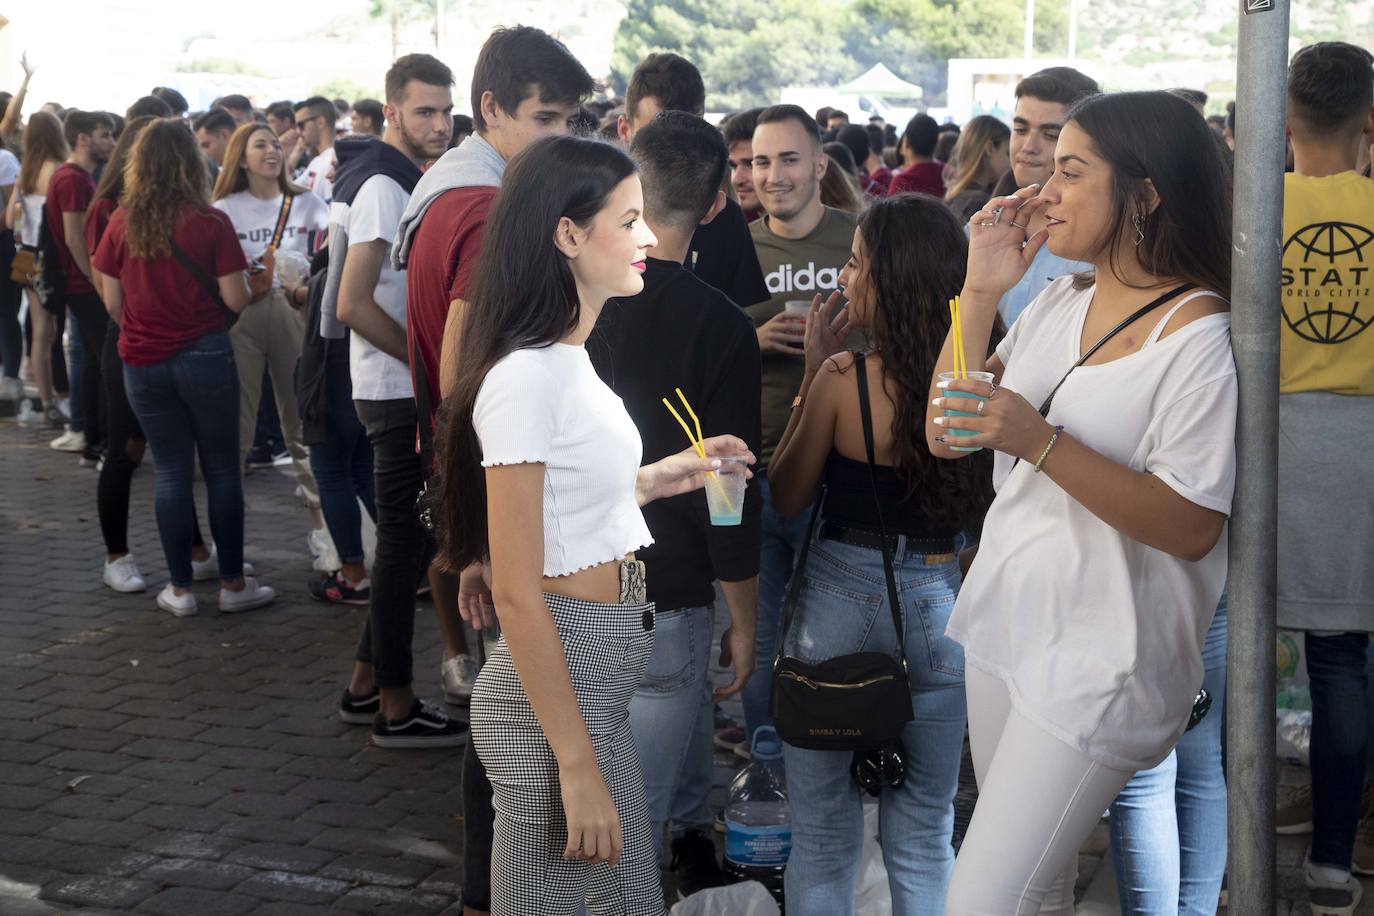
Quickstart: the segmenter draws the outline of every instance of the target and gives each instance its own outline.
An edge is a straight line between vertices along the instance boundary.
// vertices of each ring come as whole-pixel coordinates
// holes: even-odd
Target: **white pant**
[[[1039,728],[1013,710],[1007,688],[1001,681],[968,665],[966,675],[969,734],[979,798],[953,872],[946,905],[946,916],[1026,916],[1073,913],[1078,849],[1133,774],[1108,768]]]

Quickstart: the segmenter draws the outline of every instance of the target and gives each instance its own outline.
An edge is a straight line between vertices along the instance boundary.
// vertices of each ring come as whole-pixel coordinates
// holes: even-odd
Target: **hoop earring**
[[[1132,223],[1136,236],[1134,244],[1137,248],[1143,242],[1145,238],[1143,231],[1144,218],[1138,213],[1133,216]]]

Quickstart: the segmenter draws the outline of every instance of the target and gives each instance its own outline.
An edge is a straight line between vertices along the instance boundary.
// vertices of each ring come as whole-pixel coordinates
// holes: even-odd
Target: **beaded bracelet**
[[[1055,426],[1051,437],[1043,451],[1033,466],[1034,471],[1038,473],[1042,471],[1042,467],[1050,452],[1056,443],[1060,435],[1064,428],[1062,425]]]

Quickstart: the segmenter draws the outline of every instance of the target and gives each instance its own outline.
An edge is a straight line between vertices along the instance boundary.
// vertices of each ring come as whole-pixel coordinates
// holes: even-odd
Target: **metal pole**
[[[1237,432],[1237,484],[1230,528],[1228,680],[1229,908],[1233,916],[1273,916],[1276,900],[1276,858],[1274,814],[1277,772],[1275,737],[1275,667],[1277,548],[1277,472],[1280,284],[1285,143],[1284,127],[1289,19],[1289,0],[1240,0],[1233,235],[1232,340],[1240,393]]]
[[[1023,60],[1030,61],[1033,57],[1034,10],[1035,6],[1035,0],[1026,0],[1025,24],[1024,31],[1023,54]]]

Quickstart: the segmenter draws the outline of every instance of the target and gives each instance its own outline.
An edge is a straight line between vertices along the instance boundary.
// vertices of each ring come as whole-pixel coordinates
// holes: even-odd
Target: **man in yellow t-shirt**
[[[1290,832],[1309,817],[1313,836],[1303,873],[1316,907],[1329,914],[1351,914],[1361,898],[1361,885],[1351,872],[1369,874],[1374,867],[1374,848],[1357,840],[1366,759],[1372,738],[1368,725],[1371,706],[1365,686],[1366,653],[1374,623],[1374,565],[1367,559],[1374,536],[1374,315],[1374,181],[1356,172],[1360,148],[1374,133],[1374,58],[1359,46],[1328,41],[1299,50],[1289,66],[1287,123],[1296,171],[1285,178],[1279,441],[1279,626],[1305,631],[1305,650],[1312,692],[1311,806],[1305,817],[1294,817],[1293,804],[1279,812],[1280,827]]]

